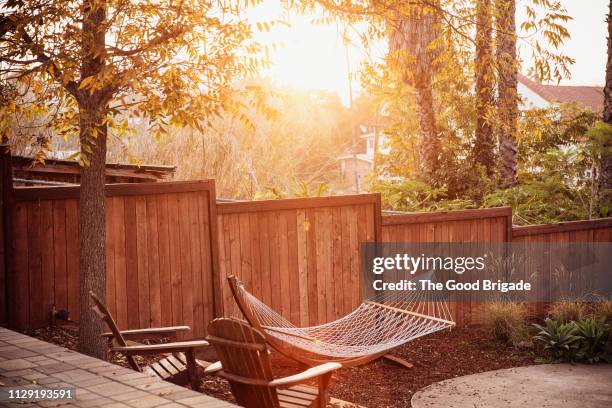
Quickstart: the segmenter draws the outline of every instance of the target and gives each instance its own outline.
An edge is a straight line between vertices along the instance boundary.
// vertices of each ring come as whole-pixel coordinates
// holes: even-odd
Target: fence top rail
[[[478,219],[500,217],[511,217],[512,211],[510,207],[499,207],[495,208],[475,209],[450,211],[430,212],[416,212],[388,215],[382,216],[382,225],[394,225],[411,224],[429,222],[435,222],[456,221],[472,219]]]
[[[571,221],[552,224],[546,224],[522,226],[517,226],[513,227],[513,236],[516,237],[525,236],[557,233],[575,231],[596,229],[605,228],[612,228],[612,216],[611,218],[607,218],[592,220]]]
[[[376,204],[380,203],[380,194],[377,193],[373,194],[364,194],[335,196],[300,198],[235,202],[220,202],[217,206],[217,214],[227,214],[243,212],[256,212],[271,211],[325,207],[342,206],[349,205]]]
[[[200,180],[196,181],[179,181],[157,182],[135,183],[128,183],[106,184],[106,196],[124,196],[143,195],[205,191],[211,190],[214,186],[214,180]],[[79,198],[80,190],[80,186],[50,186],[16,187],[13,189],[15,201],[31,201],[45,199],[70,199]]]

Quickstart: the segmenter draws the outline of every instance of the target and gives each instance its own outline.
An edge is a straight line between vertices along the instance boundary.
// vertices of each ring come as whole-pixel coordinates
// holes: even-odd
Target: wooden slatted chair
[[[204,373],[214,373],[228,380],[238,403],[246,408],[315,407],[325,407],[329,398],[327,390],[333,371],[342,367],[340,363],[327,363],[310,368],[300,373],[282,378],[273,378],[269,354],[264,335],[258,330],[252,327],[245,322],[234,319],[221,318],[213,320],[208,327],[208,335],[206,339],[214,346],[220,361],[211,365],[206,369]],[[312,379],[318,379],[318,388],[306,386],[299,384]]]
[[[203,370],[210,364],[195,359],[197,349],[209,347],[209,343],[204,340],[178,341],[159,344],[142,344],[137,341],[147,339],[176,338],[176,333],[190,330],[189,326],[179,326],[120,331],[112,316],[104,304],[91,290],[90,295],[94,303],[93,310],[107,325],[110,331],[101,335],[108,339],[111,351],[122,353],[127,359],[129,364],[134,370],[150,374],[180,385],[191,384],[193,389],[198,389]],[[134,355],[154,355],[163,354],[164,358],[146,367],[141,367],[135,360]]]

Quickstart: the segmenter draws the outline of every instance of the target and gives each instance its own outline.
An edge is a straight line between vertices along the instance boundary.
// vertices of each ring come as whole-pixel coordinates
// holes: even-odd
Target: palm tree
[[[515,21],[516,7],[516,0],[496,0],[496,60],[499,67],[498,72],[498,91],[497,108],[499,123],[499,131],[498,135],[499,141],[501,172],[502,183],[504,187],[510,187],[515,185],[517,181],[517,143],[516,139],[518,112],[518,100],[517,83],[518,65],[516,51],[516,25]]]
[[[439,26],[438,9],[421,6],[411,8],[410,13],[406,13],[395,19],[389,41],[390,52],[407,55],[412,59],[403,78],[404,82],[414,87],[416,95],[417,109],[420,131],[420,169],[426,173],[431,173],[437,166],[440,145],[439,136],[437,131],[433,104],[434,100],[432,86],[432,80],[435,70],[434,64],[435,50],[430,46],[435,39]]]

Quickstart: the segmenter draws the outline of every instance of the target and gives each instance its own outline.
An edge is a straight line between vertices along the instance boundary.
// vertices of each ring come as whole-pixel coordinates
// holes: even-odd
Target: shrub
[[[609,325],[612,326],[612,301],[595,301],[590,306],[590,314],[594,319],[602,320]]]
[[[545,326],[533,324],[539,331],[534,339],[543,343],[546,350],[550,350],[556,360],[568,360],[573,361],[575,358],[575,353],[578,348],[581,337],[576,334],[578,329],[576,325],[572,322],[567,323],[559,320],[555,320],[548,318],[545,321]]]
[[[580,337],[576,353],[576,359],[591,363],[596,363],[602,360],[612,363],[612,356],[609,356],[607,348],[609,344],[610,328],[604,320],[589,318],[584,320],[573,322],[576,328],[576,335]]]
[[[580,301],[558,301],[560,302],[553,303],[548,312],[550,318],[557,321],[562,322],[568,323],[572,321],[578,321],[583,319],[588,313],[588,311],[585,303]]]
[[[527,313],[526,307],[524,303],[508,302],[495,302],[487,304],[485,318],[484,322],[486,327],[496,340],[506,343],[514,344],[522,339],[526,334],[526,328],[525,321]]]

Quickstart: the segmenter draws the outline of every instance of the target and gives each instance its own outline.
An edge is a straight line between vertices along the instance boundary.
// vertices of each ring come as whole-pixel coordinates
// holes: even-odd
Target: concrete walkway
[[[71,351],[0,327],[0,407],[45,407],[82,408],[100,407],[109,408],[147,408],[151,407],[166,408],[230,408],[236,406],[228,403],[129,369]],[[76,396],[72,399],[56,400],[44,399],[28,403],[24,400],[7,400],[7,387],[21,387],[34,390],[49,389],[74,389]]]
[[[416,393],[412,399],[412,408],[461,408],[468,407],[473,408],[528,407],[532,408],[549,407],[580,408],[612,408],[612,365],[582,365],[554,364],[552,365],[540,365],[500,370],[460,377],[431,385]]]

